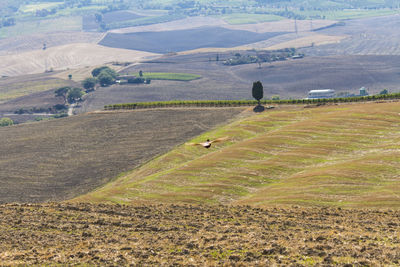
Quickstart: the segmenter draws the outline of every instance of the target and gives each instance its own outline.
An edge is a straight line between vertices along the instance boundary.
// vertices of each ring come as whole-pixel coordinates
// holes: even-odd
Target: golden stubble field
[[[36,50],[9,55],[0,56],[0,76],[16,76],[25,74],[40,73],[51,70],[81,69],[87,67],[91,67],[112,62],[130,62],[135,63],[147,57],[155,56],[156,54],[147,52],[104,47],[96,44],[88,43],[72,43],[74,44],[69,44],[50,47],[45,50]]]
[[[217,145],[208,150],[183,145],[87,195],[80,197],[77,201],[131,203],[141,202],[156,203],[199,203],[250,204],[254,206],[265,207],[278,204],[299,204],[309,206],[365,207],[399,208],[400,168],[400,102],[366,103],[330,105],[319,107],[311,107],[300,105],[288,107],[283,106],[258,114],[240,119],[195,138],[192,142],[200,142],[210,136],[214,138],[228,137],[229,141]]]

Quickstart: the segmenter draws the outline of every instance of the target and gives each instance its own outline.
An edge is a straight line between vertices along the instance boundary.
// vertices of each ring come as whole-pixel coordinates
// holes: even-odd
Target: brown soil
[[[216,265],[239,266],[308,266],[312,265],[325,266],[365,266],[396,265],[400,263],[400,241],[399,236],[400,212],[388,210],[347,210],[323,208],[275,207],[264,209],[252,208],[245,206],[189,206],[167,205],[135,206],[72,204],[47,204],[43,205],[25,204],[0,205],[0,260],[3,266],[23,264],[31,265],[82,264],[108,266],[143,265],[162,266],[212,266]]]
[[[128,112],[95,113],[76,116],[44,122],[13,126],[0,128],[0,138],[2,142],[2,150],[7,153],[0,153],[0,203],[9,202],[38,202],[68,199],[87,192],[110,181],[114,177],[123,172],[131,170],[158,155],[164,153],[194,137],[230,119],[242,111],[239,107],[225,109],[189,109],[147,110]]]

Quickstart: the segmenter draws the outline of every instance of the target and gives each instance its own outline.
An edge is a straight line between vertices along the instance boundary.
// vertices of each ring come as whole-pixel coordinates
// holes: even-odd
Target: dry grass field
[[[400,114],[400,102],[332,105],[316,108],[306,108],[302,106],[281,108],[237,120],[225,126],[197,137],[190,142],[199,142],[208,138],[229,137],[229,141],[217,145],[208,150],[202,148],[183,145],[127,174],[97,190],[80,197],[75,201],[127,203],[132,204],[139,202],[161,203],[172,203],[249,204],[263,207],[278,204],[294,204],[318,206],[373,207],[399,208],[400,176]]]
[[[166,152],[189,139],[226,121],[238,114],[243,109],[187,109],[153,110],[132,112],[98,113],[81,115],[49,121],[0,128],[0,138],[2,142],[2,150],[7,153],[0,153],[0,202],[38,202],[68,199],[90,191],[106,183],[121,173],[131,170],[160,154]]]
[[[74,43],[55,47],[51,47],[45,50],[38,50],[5,56],[0,56],[0,75],[5,76],[16,76],[24,74],[41,73],[47,70],[53,69],[56,70],[64,70],[70,68],[83,68],[87,66],[95,66],[114,61],[127,62],[136,62],[141,60],[146,57],[153,56],[156,54],[146,52],[120,49],[109,48],[94,44],[84,43]]]
[[[0,205],[0,259],[2,266],[31,265],[78,265],[125,266],[130,265],[149,266],[330,266],[396,266],[400,264],[399,211],[325,208],[273,207],[262,209],[243,206],[208,206],[158,205],[136,206],[75,204],[47,204],[43,205],[23,204]]]
[[[72,83],[66,80],[60,79],[52,78],[45,74],[43,75],[34,75],[14,77],[4,78],[0,78],[0,103],[3,103],[7,101],[22,97],[36,93],[58,88],[59,87],[71,85]]]
[[[104,34],[103,33],[85,32],[53,32],[49,33],[39,33],[33,34],[0,39],[0,55],[8,55],[37,50],[42,49],[44,43],[48,48],[63,45],[75,43],[90,43],[94,44],[100,41],[100,40]]]

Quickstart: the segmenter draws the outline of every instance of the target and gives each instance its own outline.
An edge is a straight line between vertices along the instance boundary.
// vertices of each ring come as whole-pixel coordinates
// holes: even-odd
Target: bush
[[[14,124],[13,120],[12,120],[9,118],[3,117],[5,118],[1,118],[0,121],[0,127],[6,126],[10,126]]]
[[[145,81],[145,79],[143,78],[138,77],[136,78],[131,78],[127,80],[128,83],[139,84],[144,83]]]

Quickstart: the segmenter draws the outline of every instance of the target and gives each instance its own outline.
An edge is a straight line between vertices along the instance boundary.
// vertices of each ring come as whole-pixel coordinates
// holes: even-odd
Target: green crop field
[[[133,203],[137,201],[162,202],[221,203],[230,204],[235,203],[265,206],[280,204],[289,204],[358,207],[385,207],[398,208],[400,204],[398,200],[400,189],[400,103],[394,102],[333,105],[317,108],[283,107],[246,117],[195,138],[192,142],[199,142],[209,138],[228,137],[229,141],[217,144],[208,150],[198,147],[183,145],[137,169],[100,189],[78,199],[79,201],[102,202]]]
[[[201,75],[192,74],[188,73],[172,73],[152,72],[147,72],[149,73],[144,72],[143,74],[143,78],[147,79],[158,80],[166,80],[185,81],[189,81],[201,78]],[[139,76],[139,73],[135,73],[132,75]]]
[[[283,17],[275,15],[269,14],[247,14],[237,13],[235,14],[224,15],[220,17],[225,21],[230,24],[248,24],[264,22],[278,21],[284,19]]]

